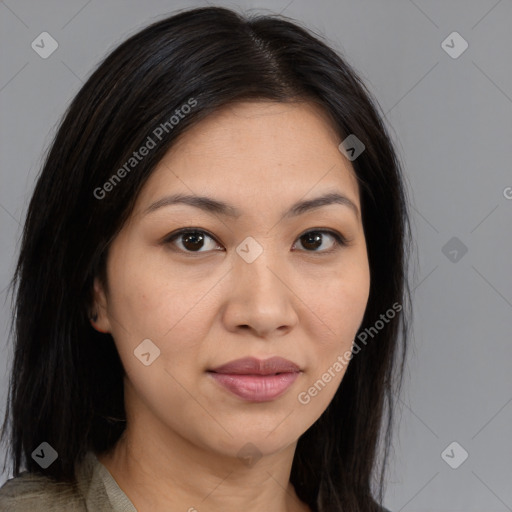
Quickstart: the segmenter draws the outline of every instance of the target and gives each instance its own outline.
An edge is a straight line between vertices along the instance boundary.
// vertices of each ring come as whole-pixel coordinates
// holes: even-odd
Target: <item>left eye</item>
[[[307,252],[331,252],[335,250],[339,246],[345,245],[345,242],[342,236],[338,233],[324,230],[320,230],[318,231],[310,231],[305,233],[298,238],[301,242],[304,247],[310,248],[314,247],[312,251],[308,250]],[[316,250],[323,245],[325,235],[331,238],[331,242],[330,246],[326,249],[322,250]]]
[[[212,236],[203,230],[197,229],[183,229],[171,235],[165,239],[165,243],[173,245],[179,241],[178,248],[181,252],[192,253],[208,252],[210,250],[214,250],[219,245]],[[298,239],[307,252],[324,252],[328,253],[334,251],[340,246],[346,245],[346,241],[342,235],[336,232],[328,230],[311,230],[299,236]],[[323,245],[326,234],[332,240],[327,249],[317,250]],[[204,251],[206,240],[210,240],[210,248],[206,247]],[[293,245],[293,249],[295,248],[297,241]]]

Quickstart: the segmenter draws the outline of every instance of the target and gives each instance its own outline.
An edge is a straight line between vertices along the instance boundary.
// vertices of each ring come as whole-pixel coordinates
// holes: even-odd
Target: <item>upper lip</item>
[[[271,375],[279,373],[291,373],[300,372],[301,370],[299,366],[291,361],[280,357],[273,357],[262,360],[252,357],[247,357],[235,360],[234,360],[210,370],[212,372],[226,374],[255,375]]]

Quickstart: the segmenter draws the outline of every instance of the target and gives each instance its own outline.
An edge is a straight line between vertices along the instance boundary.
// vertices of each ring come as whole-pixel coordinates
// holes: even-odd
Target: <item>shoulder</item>
[[[33,512],[37,510],[39,512],[56,512],[60,511],[81,512],[86,510],[85,505],[75,487],[69,483],[58,482],[42,475],[27,472],[23,472],[19,476],[9,479],[0,489],[0,512]]]

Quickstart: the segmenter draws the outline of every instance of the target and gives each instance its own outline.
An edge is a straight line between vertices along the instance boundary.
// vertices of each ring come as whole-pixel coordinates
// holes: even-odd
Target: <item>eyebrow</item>
[[[181,194],[174,194],[162,198],[153,203],[142,213],[146,215],[155,211],[163,207],[179,204],[186,204],[200,209],[206,212],[232,218],[239,218],[242,214],[237,208],[224,202],[206,196],[202,196]],[[288,218],[298,216],[312,210],[325,206],[333,204],[339,204],[349,207],[359,219],[359,210],[355,203],[345,196],[335,192],[331,192],[313,199],[298,201],[282,214],[282,218]]]

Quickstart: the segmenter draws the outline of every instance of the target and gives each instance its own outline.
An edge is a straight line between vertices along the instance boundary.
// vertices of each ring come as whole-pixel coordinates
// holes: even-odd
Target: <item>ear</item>
[[[102,284],[99,278],[95,276],[93,287],[93,304],[91,310],[91,324],[94,329],[102,333],[111,333],[111,326],[107,312],[107,298]]]

